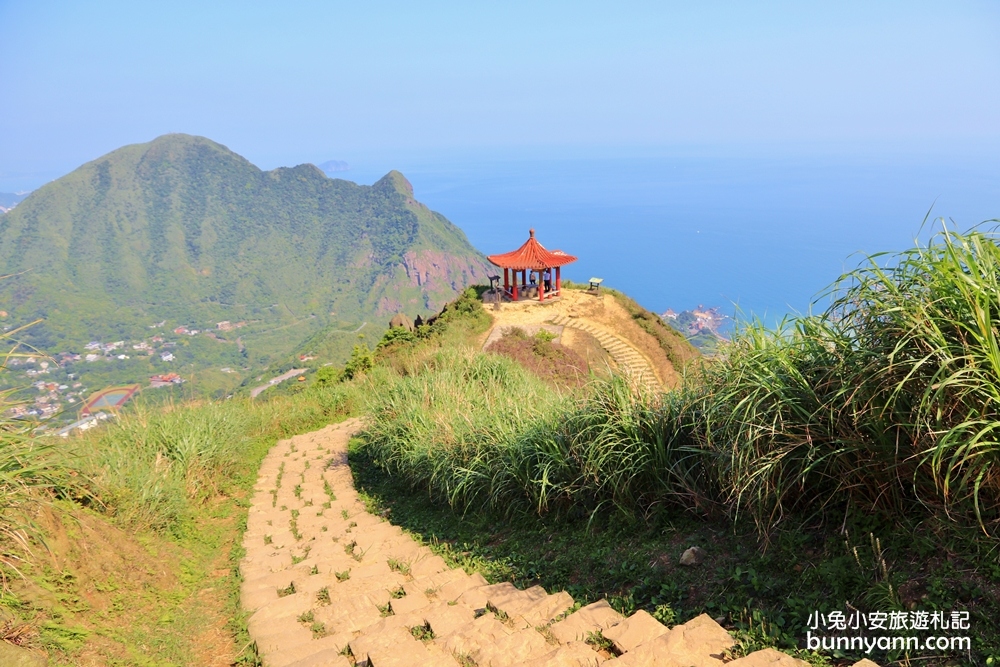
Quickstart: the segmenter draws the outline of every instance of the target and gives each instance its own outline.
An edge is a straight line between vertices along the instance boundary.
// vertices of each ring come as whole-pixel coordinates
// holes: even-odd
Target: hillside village
[[[102,388],[98,386],[87,386],[86,372],[89,364],[109,364],[140,360],[152,363],[164,371],[132,379],[150,389],[179,385],[185,381],[180,374],[168,369],[179,362],[177,355],[178,341],[168,339],[169,334],[158,333],[146,338],[108,342],[90,341],[77,350],[64,350],[48,356],[42,354],[13,356],[5,364],[12,372],[6,379],[8,385],[25,387],[25,378],[37,392],[9,410],[7,414],[13,418],[45,421],[78,409],[91,391]],[[202,329],[187,325],[178,326],[171,331],[177,338],[201,336],[222,343],[234,343],[219,335],[246,327],[246,322],[220,321],[210,328]],[[165,320],[149,326],[155,330],[167,325]],[[223,367],[218,370],[225,373],[237,373],[232,367]]]

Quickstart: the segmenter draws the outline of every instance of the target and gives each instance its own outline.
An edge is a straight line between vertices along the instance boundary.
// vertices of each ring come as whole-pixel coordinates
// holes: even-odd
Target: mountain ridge
[[[42,317],[46,321],[27,334],[28,342],[48,352],[103,338],[126,338],[163,319],[173,326],[243,320],[251,324],[241,332],[251,362],[265,363],[332,322],[356,322],[402,310],[411,315],[435,312],[463,287],[484,280],[488,264],[456,225],[414,199],[412,186],[400,172],[392,171],[371,186],[330,178],[312,163],[264,171],[224,146],[203,137],[173,134],[117,149],[36,190],[0,219],[0,267],[13,278],[0,282],[0,295],[14,325]]]

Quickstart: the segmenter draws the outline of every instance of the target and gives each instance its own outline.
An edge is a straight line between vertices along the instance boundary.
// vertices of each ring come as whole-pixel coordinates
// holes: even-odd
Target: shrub
[[[342,379],[346,380],[350,380],[366,372],[371,370],[374,365],[374,357],[367,345],[360,344],[354,346],[351,356],[344,368],[342,374]]]
[[[484,309],[478,293],[476,287],[469,287],[462,292],[457,299],[451,302],[444,307],[439,315],[434,318],[428,329],[428,333],[441,333],[449,324],[461,321],[483,331],[489,326],[492,320],[489,315]]]
[[[323,366],[316,371],[314,379],[314,385],[321,387],[328,387],[340,381],[341,379],[342,371],[333,366]]]
[[[416,341],[417,337],[415,333],[403,327],[390,327],[384,334],[382,338],[376,346],[376,350],[398,343],[411,343]]]

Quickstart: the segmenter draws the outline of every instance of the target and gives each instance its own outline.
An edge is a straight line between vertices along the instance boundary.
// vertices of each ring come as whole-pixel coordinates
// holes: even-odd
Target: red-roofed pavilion
[[[530,274],[538,274],[537,278],[531,275],[531,282],[537,285],[539,301],[559,296],[561,292],[561,266],[577,261],[577,257],[565,253],[560,250],[548,251],[535,238],[535,230],[530,228],[528,240],[517,250],[507,253],[488,256],[489,262],[504,269],[504,291],[516,302],[519,297],[518,277],[520,277],[520,288],[530,287],[528,280]],[[552,280],[554,272],[554,284]]]

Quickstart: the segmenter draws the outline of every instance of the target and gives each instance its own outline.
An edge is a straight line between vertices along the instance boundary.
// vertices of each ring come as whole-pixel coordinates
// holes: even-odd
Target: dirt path
[[[491,585],[480,575],[449,568],[443,560],[390,523],[366,512],[355,491],[347,459],[347,442],[361,424],[353,420],[277,443],[262,464],[244,539],[242,604],[252,614],[247,625],[266,667],[307,667],[363,665],[370,667],[508,667],[565,667],[722,666],[721,654],[734,643],[729,634],[705,614],[669,630],[642,610],[625,619],[603,600],[579,609],[567,592],[549,594],[538,586],[521,591],[508,582]],[[804,667],[806,663],[769,649],[725,664],[730,667]],[[604,640],[586,643],[599,632]]]

